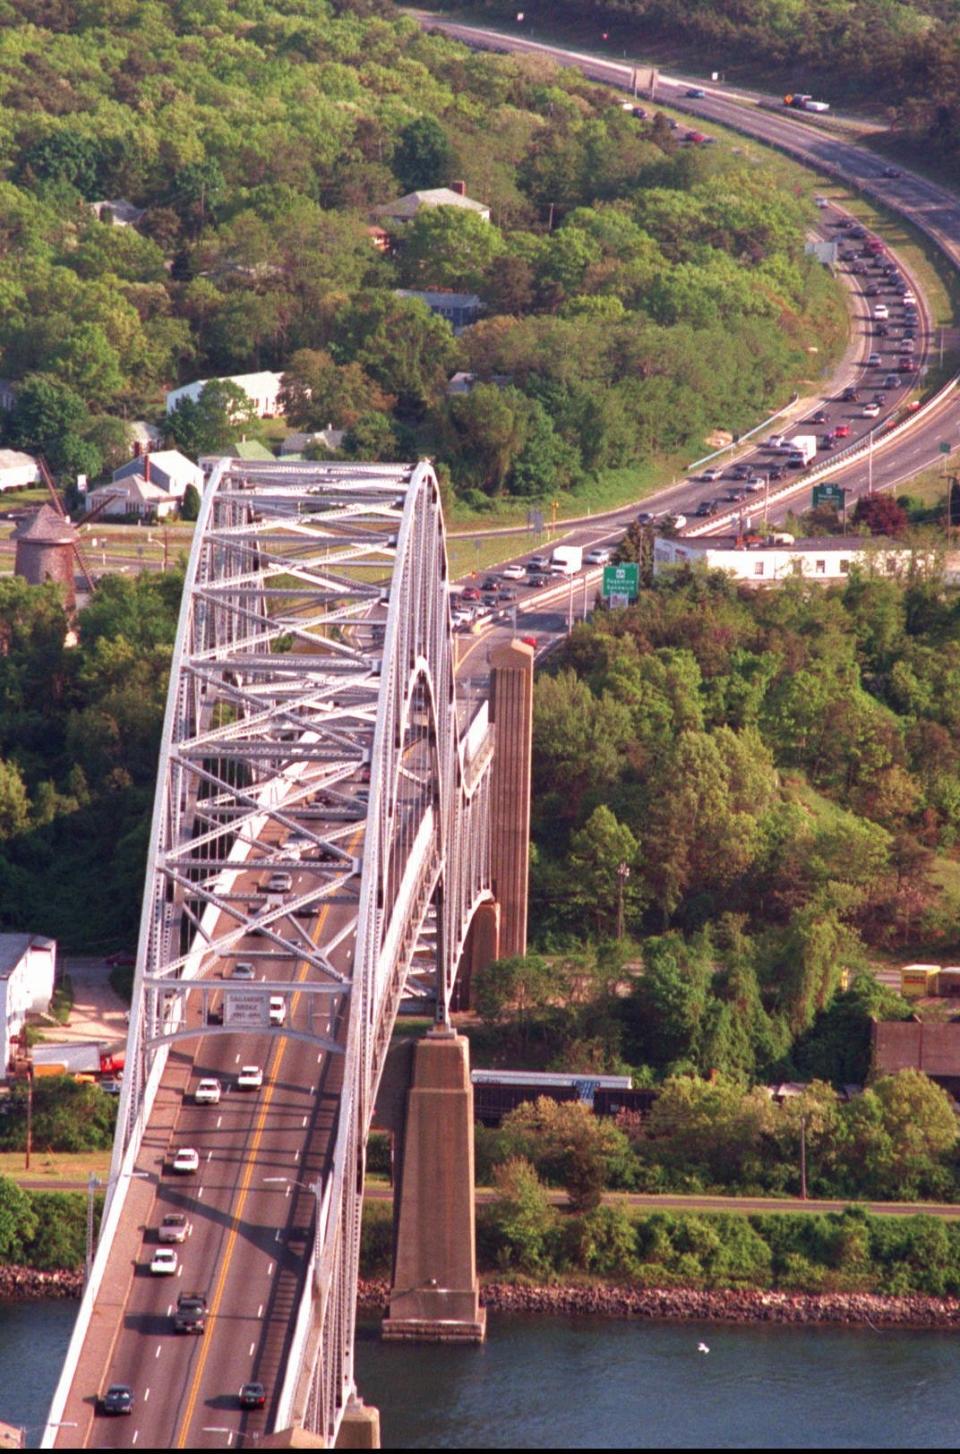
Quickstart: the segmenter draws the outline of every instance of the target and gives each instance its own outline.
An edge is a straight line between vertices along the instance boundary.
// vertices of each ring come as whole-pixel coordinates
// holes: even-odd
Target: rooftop
[[[43,936],[26,933],[0,933],[0,979],[6,979],[15,969],[29,949],[34,946],[45,949],[55,947],[55,941]]]
[[[902,543],[883,537],[838,536],[808,537],[797,538],[788,543],[768,537],[746,546],[743,536],[729,535],[713,535],[689,539],[681,536],[677,541],[687,547],[706,550],[737,550],[777,549],[788,551],[818,551],[855,552],[870,544],[880,547],[906,548]]]
[[[400,198],[372,209],[371,216],[376,217],[413,218],[422,207],[453,206],[488,214],[490,210],[486,204],[476,201],[447,187],[442,187],[411,192]]]
[[[76,529],[72,524],[49,505],[44,504],[33,514],[15,527],[12,538],[46,544],[74,544],[78,538]],[[0,936],[0,940],[10,936]]]

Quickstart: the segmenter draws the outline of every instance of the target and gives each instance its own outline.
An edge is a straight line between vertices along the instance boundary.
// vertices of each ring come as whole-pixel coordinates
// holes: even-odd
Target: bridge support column
[[[467,1040],[450,1029],[438,1028],[416,1043],[412,1082],[408,1098],[395,1219],[394,1275],[388,1316],[382,1324],[383,1337],[389,1340],[479,1342],[485,1337],[485,1311],[480,1307],[475,1248],[474,1142],[473,1101]]]
[[[344,1413],[335,1447],[339,1449],[380,1449],[380,1421],[379,1410],[357,1398],[349,1403]]]
[[[491,871],[493,895],[500,907],[499,939],[496,956],[505,958],[526,955],[531,777],[533,682],[534,651],[528,644],[515,640],[490,651],[491,681],[490,712],[496,731],[495,753],[491,783],[490,822]]]

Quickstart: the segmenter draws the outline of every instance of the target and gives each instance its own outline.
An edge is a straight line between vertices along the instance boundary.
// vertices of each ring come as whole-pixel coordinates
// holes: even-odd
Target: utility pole
[[[622,940],[624,936],[624,899],[625,885],[630,875],[630,866],[625,862],[620,862],[617,869],[618,889],[617,920],[617,940]]]
[[[808,1200],[807,1183],[806,1156],[806,1116],[802,1115],[800,1120],[801,1136],[801,1200]]]
[[[29,1171],[31,1166],[32,1140],[32,1109],[33,1087],[33,1073],[32,1065],[27,1068],[27,1106],[26,1129],[25,1166],[25,1170]]]

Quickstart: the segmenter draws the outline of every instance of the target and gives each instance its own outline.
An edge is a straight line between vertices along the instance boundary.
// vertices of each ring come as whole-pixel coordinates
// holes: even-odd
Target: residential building
[[[482,305],[480,298],[474,294],[450,292],[441,290],[422,290],[394,289],[397,296],[417,299],[425,303],[433,313],[446,319],[450,322],[454,332],[458,333],[465,327],[475,322],[480,312]]]
[[[453,374],[446,385],[445,391],[446,397],[467,396],[478,383],[491,383],[499,387],[507,387],[512,381],[512,376],[507,374],[493,374],[484,380],[472,372],[460,371]]]
[[[126,199],[120,198],[111,200],[98,200],[89,204],[91,209],[102,222],[119,227],[137,226],[144,215],[146,209],[137,207]]]
[[[3,1068],[9,1064],[13,1051],[13,1042],[17,1040],[29,1013],[43,1013],[48,1010],[54,989],[56,962],[56,941],[41,936],[24,933],[0,933],[0,1021],[4,1039]]]
[[[280,446],[281,457],[295,456],[302,457],[311,444],[319,444],[331,451],[339,451],[347,430],[336,429],[329,425],[321,431],[296,431],[286,436]]]
[[[221,453],[200,455],[198,461],[206,481],[216,463],[225,458],[251,461],[274,462],[276,457],[270,449],[259,440],[237,440]]]
[[[35,459],[28,454],[14,449],[0,449],[0,491],[23,488],[40,481],[39,467]]]
[[[476,212],[486,221],[490,221],[491,211],[488,206],[466,196],[464,182],[458,181],[451,186],[415,191],[393,201],[374,208],[369,215],[372,221],[379,221],[386,225],[407,223],[413,219],[421,209],[442,206],[453,206]]]
[[[695,538],[657,538],[654,543],[654,575],[658,576],[678,567],[689,566],[724,571],[739,581],[760,586],[799,576],[807,580],[828,582],[846,579],[852,568],[857,567],[870,574],[900,576],[916,565],[928,570],[936,564],[936,551],[917,551],[881,537],[835,536],[795,539],[786,532],[763,537],[746,534],[725,536],[714,535]]]
[[[203,489],[204,478],[201,468],[176,449],[151,452],[135,457],[113,472],[112,479],[114,483],[139,475],[148,484],[156,486],[178,500],[182,498],[188,486],[192,485],[199,491]]]
[[[255,407],[259,417],[272,417],[283,412],[278,402],[282,383],[282,374],[272,371],[262,371],[212,380],[204,378],[182,386],[168,393],[166,397],[166,411],[171,413],[183,399],[196,400],[206,385],[211,382],[236,384],[246,394]]]
[[[147,481],[142,474],[135,473],[89,492],[86,498],[86,508],[88,513],[96,510],[99,518],[135,516],[164,519],[176,514],[181,497],[169,493],[158,485]],[[150,456],[143,456],[139,463],[143,463]]]

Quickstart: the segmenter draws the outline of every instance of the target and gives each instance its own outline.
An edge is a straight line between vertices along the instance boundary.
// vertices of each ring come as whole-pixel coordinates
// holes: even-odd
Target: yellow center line
[[[272,1098],[286,1051],[285,1037],[276,1049],[276,1063],[271,1069],[266,1093],[263,1099],[234,1211],[214,1296],[207,1313],[208,1323],[214,1323],[225,1291],[226,1282],[255,1166],[257,1156]],[[212,1339],[203,1334],[203,1345],[191,1385],[188,1400],[175,1447],[185,1448]],[[318,916],[313,942],[317,942],[329,913],[331,903],[325,902]],[[303,961],[294,982],[303,982],[309,969],[308,963]],[[365,827],[357,831],[350,843],[351,852],[365,831]],[[299,996],[293,995],[294,1006]]]

